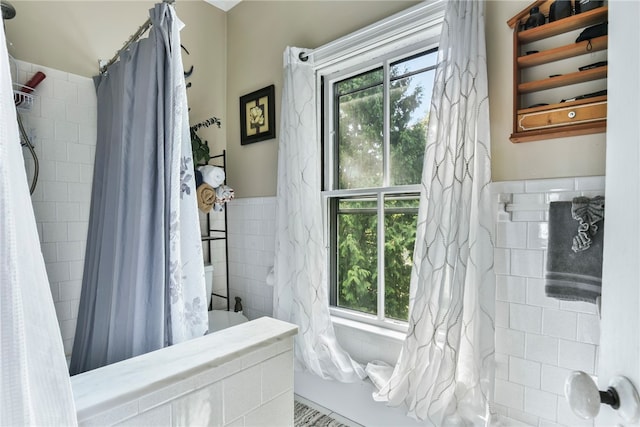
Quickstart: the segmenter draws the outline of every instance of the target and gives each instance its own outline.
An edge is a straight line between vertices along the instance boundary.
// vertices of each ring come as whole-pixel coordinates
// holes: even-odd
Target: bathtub
[[[212,333],[236,325],[247,322],[248,318],[243,315],[242,312],[237,312],[222,310],[213,310],[208,312],[208,320],[209,324],[208,333]],[[213,265],[205,265],[205,276],[207,296],[210,297],[212,293],[214,276],[213,275]]]

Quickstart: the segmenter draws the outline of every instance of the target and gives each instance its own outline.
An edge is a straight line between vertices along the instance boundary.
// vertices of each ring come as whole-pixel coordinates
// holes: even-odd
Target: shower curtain
[[[60,331],[49,286],[32,207],[19,137],[17,119],[13,96],[9,63],[4,27],[0,26],[0,301],[0,424],[9,426],[42,425],[77,426],[76,414]]]
[[[88,235],[81,297],[70,371],[75,374],[138,355],[205,334],[207,330],[207,306],[195,187],[188,124],[186,90],[183,74],[179,32],[183,25],[171,5],[162,2],[150,10],[152,25],[148,38],[133,44],[103,76],[96,78],[98,103],[98,134]]]
[[[320,177],[320,145],[316,135],[316,97],[315,76],[311,57],[307,62],[301,62],[298,56],[302,50],[288,46],[284,53],[284,79],[278,161],[276,213],[276,243],[274,267],[274,317],[298,325],[299,331],[295,339],[295,362],[297,369],[308,370],[325,379],[330,378],[345,382],[357,381],[365,376],[364,369],[341,348],[335,336],[328,309],[326,262],[326,250],[323,241],[322,211]]]
[[[373,397],[395,406],[405,403],[411,416],[428,421],[433,426],[469,424],[479,425],[488,424],[491,418],[488,407],[493,387],[494,328],[493,322],[495,285],[493,270],[493,248],[490,185],[491,173],[487,68],[484,29],[484,1],[450,0],[447,6],[439,48],[439,56],[433,92],[424,165],[410,298],[409,328],[399,359],[391,376],[381,376],[374,365],[366,370],[374,382],[382,387]]]

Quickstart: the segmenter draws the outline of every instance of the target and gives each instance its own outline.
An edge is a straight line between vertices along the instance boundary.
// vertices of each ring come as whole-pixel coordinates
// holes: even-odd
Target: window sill
[[[331,319],[334,325],[343,327],[358,331],[366,334],[389,339],[402,343],[405,339],[406,335],[406,331],[401,331],[393,330],[379,326],[365,323],[337,316],[332,314]]]

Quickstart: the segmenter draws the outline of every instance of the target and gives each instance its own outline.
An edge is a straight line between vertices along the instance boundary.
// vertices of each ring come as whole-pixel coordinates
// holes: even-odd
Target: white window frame
[[[320,95],[323,87],[322,83],[325,79],[325,91],[330,91],[332,76],[339,75],[341,80],[347,78],[351,69],[354,75],[362,72],[364,68],[373,68],[384,65],[378,58],[391,59],[387,63],[423,51],[432,49],[438,45],[444,17],[445,0],[437,0],[424,2],[367,27],[307,53],[312,58],[316,75],[316,91]],[[376,316],[332,306],[329,313],[334,316],[398,331],[406,331],[408,323],[391,319],[382,320]],[[333,128],[333,114],[325,115],[326,124],[322,120],[322,97],[318,96],[316,109],[318,116],[318,141],[323,132],[330,141],[329,129]],[[328,219],[329,221],[328,202],[329,197],[340,196],[343,191],[339,190],[323,191],[322,197],[324,205],[325,242],[328,250],[329,234]],[[387,194],[393,194],[395,188],[383,187],[375,190],[379,202]],[[334,148],[332,144],[324,144],[324,158],[332,158]],[[403,186],[403,190],[419,192],[420,185]],[[335,175],[332,170],[325,170],[325,179],[333,180]],[[378,294],[378,307],[384,303],[384,295]],[[325,183],[326,188],[335,188],[333,182]],[[327,271],[329,271],[329,258],[332,254],[327,257]],[[371,189],[361,191],[371,195]],[[384,234],[378,233],[378,239],[384,238]],[[328,92],[324,92],[325,99],[329,99]],[[378,209],[382,209],[384,205],[379,203]],[[355,194],[352,189],[348,195]],[[330,287],[331,280],[327,281]]]

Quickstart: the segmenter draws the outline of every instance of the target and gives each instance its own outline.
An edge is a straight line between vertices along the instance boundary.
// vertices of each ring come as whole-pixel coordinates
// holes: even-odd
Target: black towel
[[[549,232],[547,258],[545,278],[545,291],[547,296],[562,300],[591,302],[595,304],[601,293],[602,261],[604,224],[603,218],[604,206],[604,198],[600,197],[590,199],[582,197],[576,199],[572,202],[551,202],[549,210]]]

